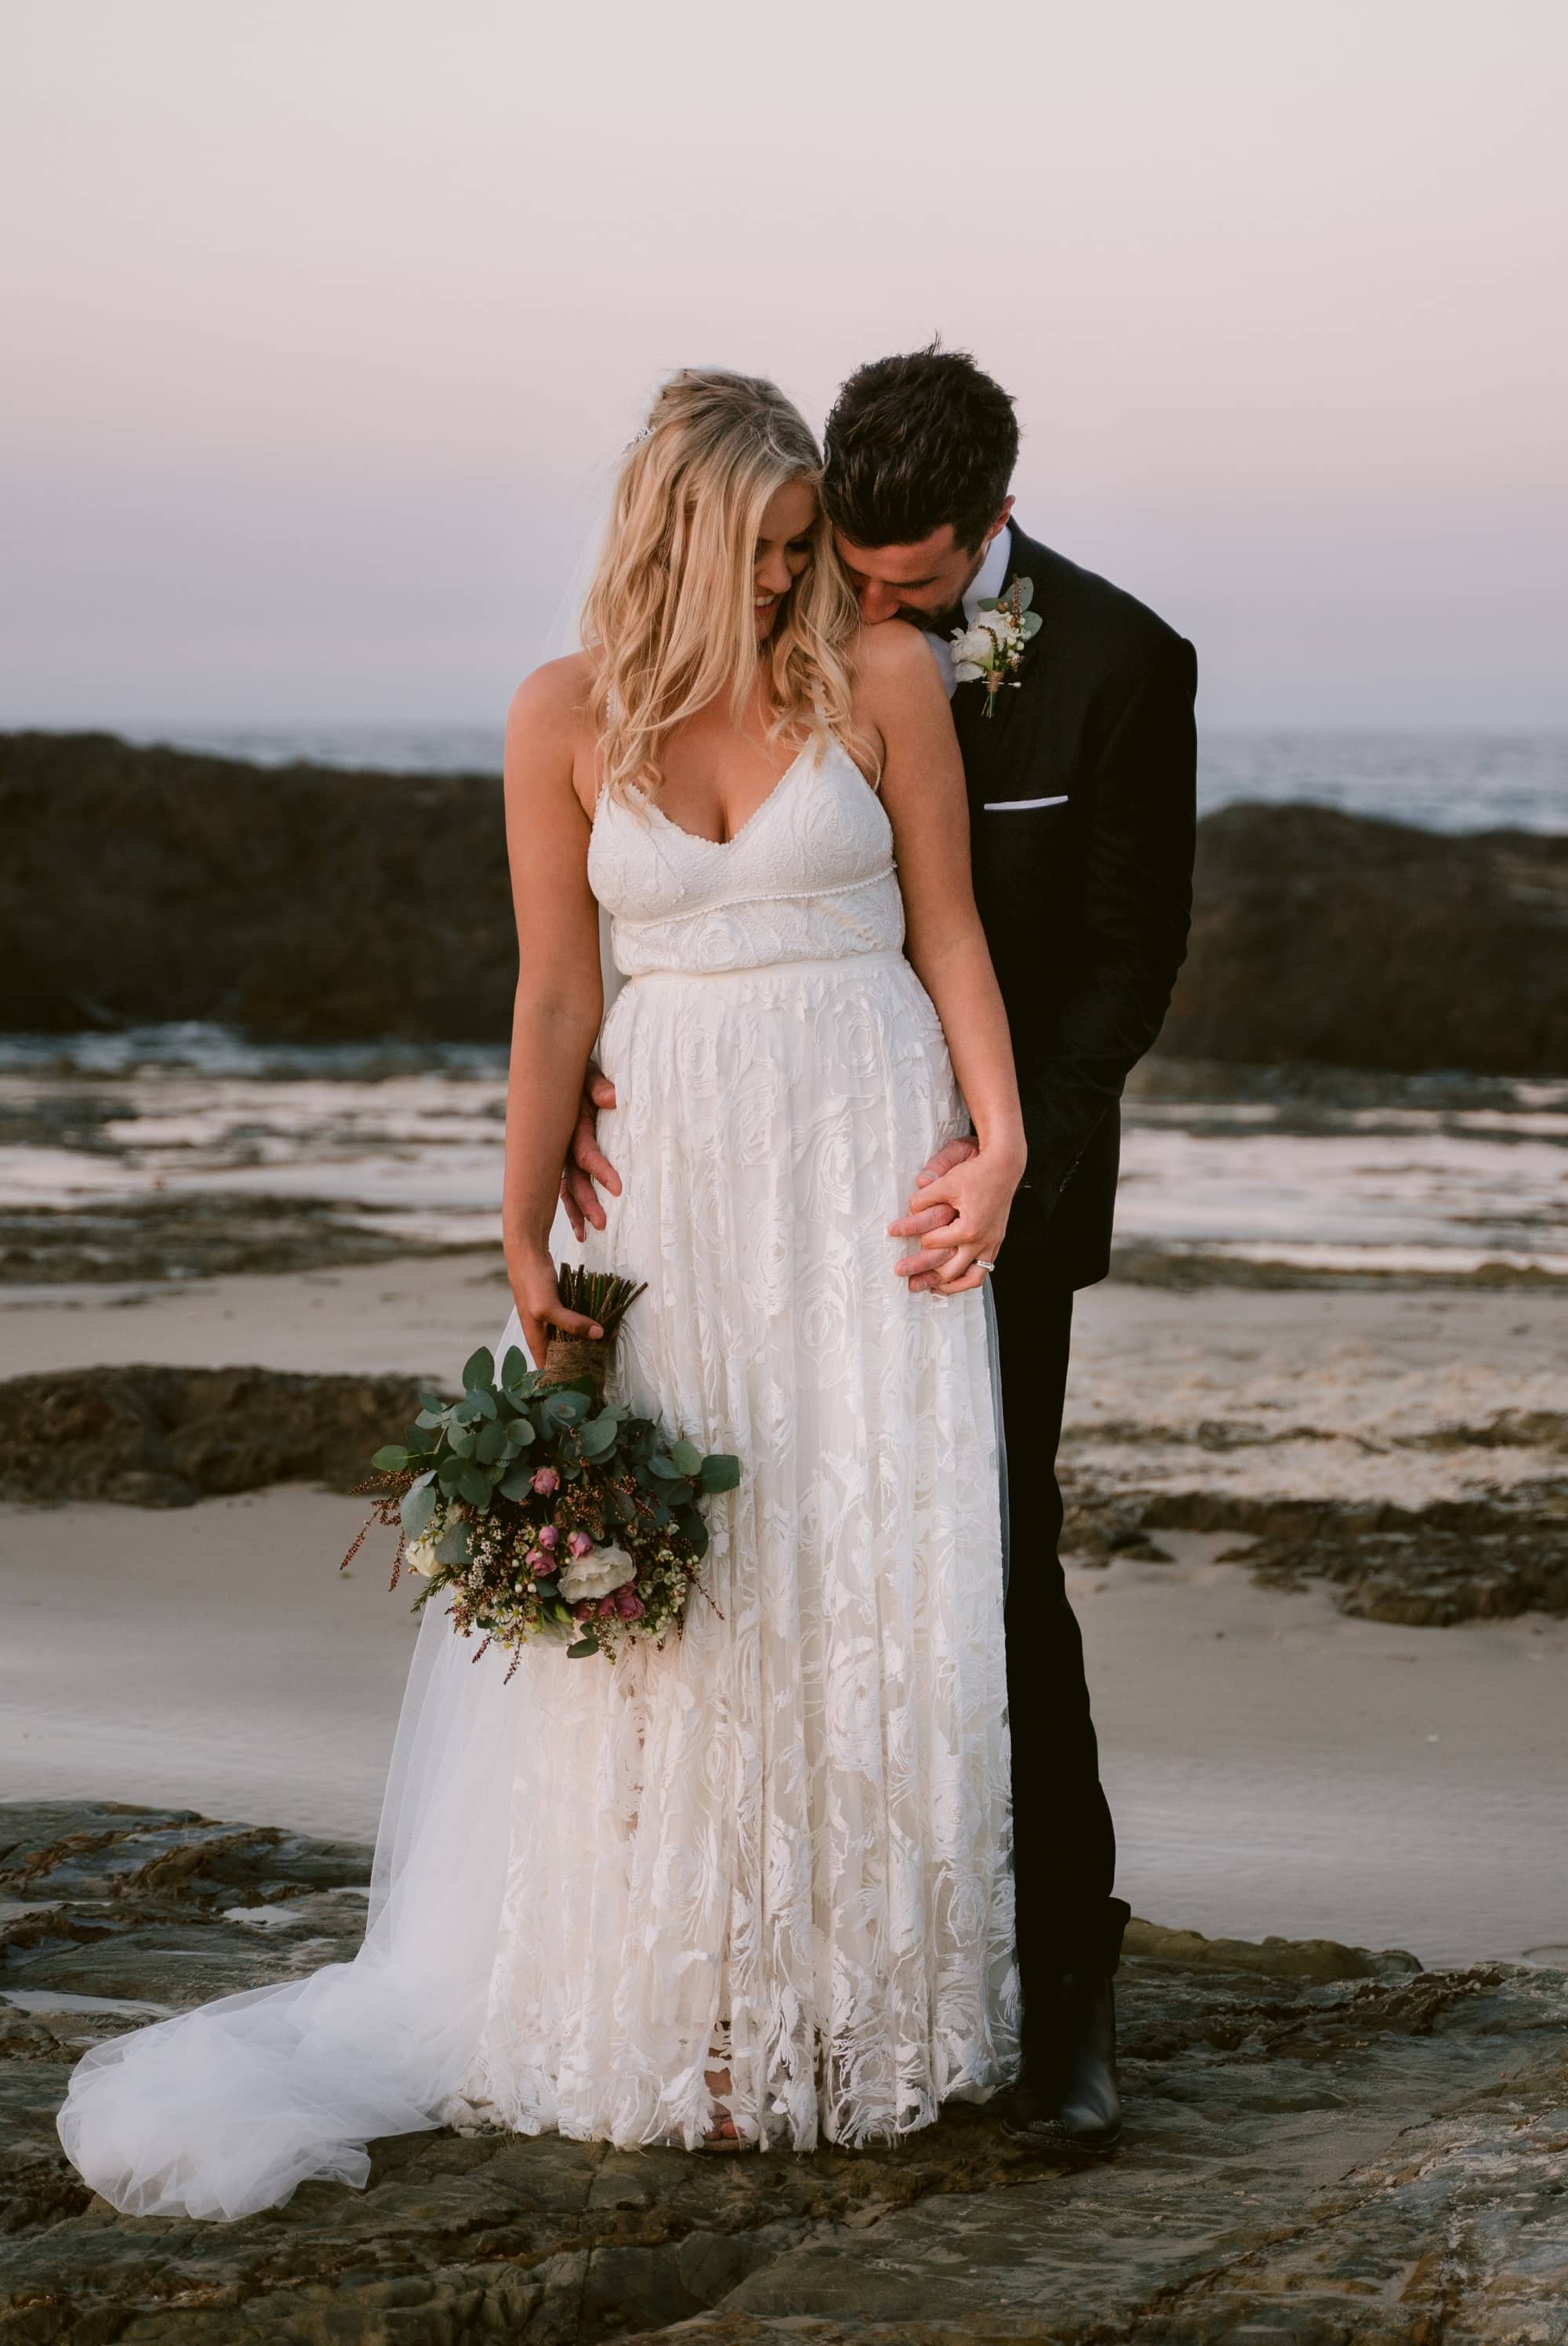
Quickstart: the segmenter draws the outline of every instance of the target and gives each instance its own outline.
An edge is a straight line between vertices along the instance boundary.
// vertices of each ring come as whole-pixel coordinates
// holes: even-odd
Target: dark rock
[[[378,1222],[373,1209],[359,1204],[347,1209],[323,1199],[186,1191],[177,1198],[71,1203],[56,1208],[0,1208],[0,1285],[159,1281],[244,1273],[314,1270],[458,1250],[413,1241],[403,1232]]]
[[[49,1032],[182,1019],[221,1021],[271,1037],[324,1039],[393,1035],[433,1040],[505,1037],[514,985],[515,952],[498,778],[348,772],[302,764],[263,770],[239,761],[130,746],[108,735],[0,735],[0,815],[8,848],[0,870],[0,919],[8,944],[0,974],[0,1028]]]
[[[0,816],[7,843],[0,894],[7,952],[0,970],[0,1029],[53,1032],[189,1018],[236,1023],[259,1036],[322,1040],[372,1036],[503,1041],[508,1031],[516,958],[498,780],[490,776],[409,776],[312,768],[266,769],[91,735],[0,735]],[[1568,1067],[1568,839],[1502,831],[1457,839],[1316,807],[1228,806],[1200,824],[1194,938],[1163,1040],[1165,1051],[1219,1062],[1559,1074]]]
[[[81,2188],[61,2157],[52,2121],[77,2049],[136,2023],[133,2011],[48,2007],[64,1953],[76,1994],[112,1997],[130,1976],[170,2008],[196,2001],[213,1976],[260,1984],[350,1953],[368,1852],[111,1803],[0,1807],[0,1912],[12,1915],[1,1971],[0,2340],[19,2346],[447,2346],[494,2337],[559,2346],[659,2338],[710,2346],[808,2341],[821,2346],[956,2346],[989,2340],[1174,2346],[1255,2338],[1400,2346],[1568,2339],[1568,2069],[1561,2051],[1568,1990],[1561,1975],[1501,1967],[1426,1974],[1410,1955],[1277,1940],[1229,1943],[1135,1923],[1120,1984],[1130,2135],[1112,2161],[1072,2160],[1008,2145],[990,2112],[960,2106],[898,2149],[723,2159],[494,2135],[412,2135],[376,2145],[368,2190],[308,2185],[284,2208],[229,2227],[120,2218]]]
[[[1066,1506],[1063,1542],[1067,1554],[1099,1562],[1148,1556],[1148,1535],[1159,1530],[1243,1534],[1247,1545],[1222,1551],[1218,1560],[1247,1565],[1257,1584],[1294,1592],[1313,1579],[1329,1583],[1338,1609],[1348,1616],[1415,1627],[1445,1627],[1480,1619],[1512,1618],[1529,1611],[1568,1617],[1568,1478],[1554,1477],[1410,1509],[1394,1503],[1244,1494],[1209,1490],[1098,1492],[1092,1475],[1069,1464],[1062,1472]],[[1410,1447],[1539,1447],[1547,1459],[1562,1443],[1559,1413],[1510,1412],[1481,1432],[1466,1429],[1409,1438]],[[1194,1446],[1217,1450],[1251,1445],[1258,1437],[1223,1425],[1199,1431]],[[1156,1439],[1159,1431],[1115,1425],[1095,1428],[1099,1439]]]
[[[1162,1036],[1162,1050],[1186,1057],[1268,1064],[1303,1062],[1391,1070],[1454,1069],[1555,1075],[1568,1068],[1568,838],[1502,831],[1455,838],[1318,807],[1233,805],[1201,823],[1191,947]]]
[[[365,1482],[372,1452],[400,1436],[417,1409],[418,1382],[403,1377],[289,1372],[253,1368],[214,1369],[132,1365],[45,1373],[0,1382],[0,1402],[9,1431],[0,1474],[0,1499],[54,1502],[84,1498],[149,1506],[185,1505],[200,1496],[251,1490],[281,1480],[310,1480],[349,1492]]]

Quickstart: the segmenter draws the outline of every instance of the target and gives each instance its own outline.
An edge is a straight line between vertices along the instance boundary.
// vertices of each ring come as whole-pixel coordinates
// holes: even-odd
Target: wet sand
[[[1074,1568],[1107,1782],[1121,1832],[1121,1887],[1145,1916],[1218,1934],[1325,1934],[1451,1962],[1568,1949],[1568,1623],[1534,1617],[1431,1630],[1344,1618],[1322,1586],[1295,1596],[1253,1586],[1244,1565],[1217,1563],[1223,1535],[1160,1534],[1174,1561]],[[412,1632],[405,1591],[388,1596],[382,1553],[364,1554],[345,1584],[334,1566],[361,1516],[358,1501],[289,1486],[170,1512],[87,1505],[0,1511],[0,1590],[8,1632],[0,1658],[0,1793],[178,1803],[249,1821],[362,1836],[372,1831]],[[1424,1495],[1513,1461],[1467,1443],[1410,1452],[1399,1443],[1443,1428],[1475,1428],[1501,1409],[1562,1407],[1568,1300],[1558,1293],[1163,1292],[1111,1282],[1081,1299],[1068,1454],[1115,1474],[1120,1458],[1176,1474],[1317,1478],[1332,1490],[1348,1471]],[[503,1321],[506,1297],[493,1263],[469,1257],[136,1290],[10,1290],[0,1302],[0,1374],[107,1362],[249,1362],[283,1369],[412,1371],[441,1381]]]

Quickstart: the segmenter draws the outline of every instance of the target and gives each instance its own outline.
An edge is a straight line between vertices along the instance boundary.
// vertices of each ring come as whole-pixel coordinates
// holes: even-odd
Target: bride
[[[743,1464],[740,1489],[711,1506],[704,1586],[677,1639],[584,1662],[535,1645],[509,1686],[499,1651],[479,1661],[427,1607],[391,1770],[363,1949],[352,1964],[209,2005],[92,2050],[75,2072],[59,2131],[82,2176],[123,2211],[231,2218],[282,2200],[307,2176],[364,2184],[371,2137],[446,2123],[718,2150],[891,2140],[933,2121],[944,2098],[985,2098],[1013,2073],[1016,2050],[998,1454],[983,1281],[1003,1241],[1024,1146],[1006,1022],[971,893],[963,780],[942,681],[920,636],[898,622],[862,632],[816,494],[820,456],[803,419],[770,383],[712,370],[670,380],[624,462],[577,656],[540,668],[518,691],[506,732],[506,809],[521,954],[511,1067],[504,1229],[517,1321],[535,1360],[549,1325],[589,1331],[557,1298],[550,1226],[591,1052],[616,1089],[602,1140],[626,1178],[587,1258],[649,1283],[622,1331],[612,1389]],[[927,1193],[957,1208],[938,1292],[911,1294],[887,1233],[919,1166],[972,1121],[980,1150]],[[624,983],[603,1023],[598,907]]]

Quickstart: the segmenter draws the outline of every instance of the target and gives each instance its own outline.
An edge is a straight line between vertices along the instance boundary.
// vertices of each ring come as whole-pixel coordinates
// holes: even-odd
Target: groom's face
[[[923,625],[951,615],[977,574],[993,541],[1006,521],[1013,503],[1011,497],[976,549],[968,546],[956,537],[951,524],[945,524],[919,543],[868,548],[855,544],[836,531],[836,546],[855,586],[863,623],[873,626],[899,617]]]

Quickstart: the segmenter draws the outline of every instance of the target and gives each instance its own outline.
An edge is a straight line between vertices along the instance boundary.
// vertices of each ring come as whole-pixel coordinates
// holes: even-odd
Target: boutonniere
[[[986,689],[983,713],[988,719],[993,714],[995,697],[1004,684],[1018,685],[1017,674],[1029,641],[1041,630],[1042,619],[1030,609],[1033,590],[1030,577],[1017,577],[1003,597],[983,600],[973,624],[953,630],[950,642],[956,683],[983,680]]]

